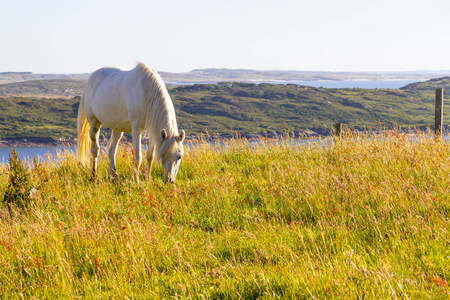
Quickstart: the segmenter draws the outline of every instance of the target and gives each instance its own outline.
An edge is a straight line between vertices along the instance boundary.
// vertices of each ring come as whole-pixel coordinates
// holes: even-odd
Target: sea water
[[[65,151],[69,151],[74,152],[76,147],[15,147],[16,150],[20,159],[26,161],[31,162],[35,157],[39,162],[44,161],[48,157],[56,157],[57,152]],[[7,163],[9,157],[12,151],[12,148],[0,148],[0,163]]]

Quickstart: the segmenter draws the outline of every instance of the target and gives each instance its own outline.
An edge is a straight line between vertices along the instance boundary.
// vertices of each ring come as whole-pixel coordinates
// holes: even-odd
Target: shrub
[[[30,179],[30,173],[28,169],[24,164],[22,160],[19,159],[17,151],[14,148],[9,156],[7,169],[9,180],[8,185],[3,198],[3,202],[7,205],[9,209],[14,205],[21,209],[28,207],[31,201],[30,195],[32,188],[32,183]]]

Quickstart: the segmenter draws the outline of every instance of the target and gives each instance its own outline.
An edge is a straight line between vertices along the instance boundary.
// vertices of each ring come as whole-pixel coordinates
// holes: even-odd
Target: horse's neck
[[[165,106],[166,108],[163,113],[163,117],[164,121],[161,125],[160,132],[164,129],[167,133],[169,137],[170,136],[178,135],[178,131],[177,124],[175,120],[175,115],[173,105],[170,99],[171,98],[163,100],[169,102],[165,102]]]
[[[144,115],[146,125],[144,130],[146,131],[159,141],[161,140],[161,134],[162,130],[165,130],[168,136],[178,135],[178,130],[175,117],[175,113],[173,103],[163,82],[157,73],[153,73],[151,74],[147,73],[143,82],[141,82],[141,87],[143,84],[143,98],[145,110]],[[142,73],[142,66],[141,66],[138,73],[141,79]]]
[[[158,111],[157,116],[155,116],[155,121],[156,121],[154,134],[157,138],[158,141],[160,141],[161,134],[164,129],[169,137],[178,135],[178,129],[175,117],[174,107],[170,97],[166,90],[160,97],[157,101],[161,102],[156,105],[156,106],[161,105],[161,107],[154,112]],[[155,106],[153,107],[155,110]]]

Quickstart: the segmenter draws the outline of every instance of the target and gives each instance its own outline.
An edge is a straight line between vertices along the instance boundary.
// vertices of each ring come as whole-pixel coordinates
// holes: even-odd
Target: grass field
[[[73,154],[61,153],[58,158],[30,166],[29,177],[34,187],[29,208],[19,209],[0,204],[0,299],[112,298],[123,299],[325,299],[448,299],[450,274],[450,144],[437,141],[429,134],[419,134],[413,138],[394,131],[375,136],[346,134],[343,140],[335,144],[328,140],[304,142],[262,140],[249,147],[246,140],[232,140],[223,145],[213,145],[201,142],[186,149],[176,184],[163,185],[161,165],[154,168],[151,180],[133,181],[132,150],[125,144],[118,153],[118,179],[112,180],[107,176],[107,157],[102,155],[97,182],[90,181],[90,171],[78,164]],[[2,197],[8,186],[8,168],[1,165],[0,190]]]

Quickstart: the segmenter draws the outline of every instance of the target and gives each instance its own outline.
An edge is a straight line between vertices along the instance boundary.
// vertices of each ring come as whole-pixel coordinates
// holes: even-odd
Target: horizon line
[[[286,72],[309,73],[338,73],[361,74],[361,73],[368,74],[393,74],[408,73],[413,74],[436,73],[443,73],[447,72],[450,73],[450,70],[442,69],[438,70],[426,69],[419,70],[397,71],[356,71],[334,71],[312,70],[295,70],[265,69],[229,68],[217,68],[212,67],[208,68],[198,68],[185,72],[173,72],[161,70],[158,70],[159,73],[181,74],[185,74],[192,73],[198,71],[212,70],[241,71],[266,72]],[[90,74],[95,71],[89,72],[44,72],[22,71],[0,71],[0,75],[13,74],[43,74],[50,75],[48,74],[63,75],[83,75]]]

